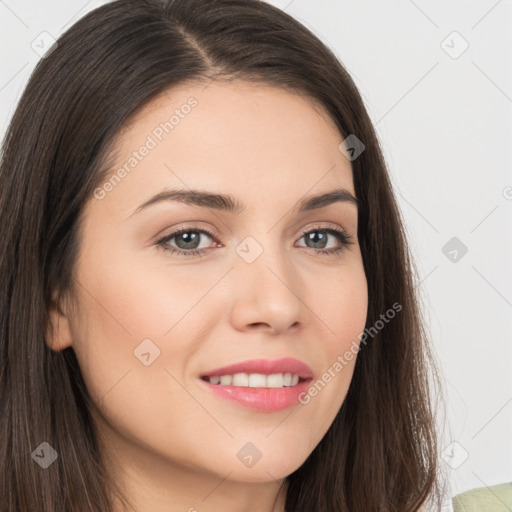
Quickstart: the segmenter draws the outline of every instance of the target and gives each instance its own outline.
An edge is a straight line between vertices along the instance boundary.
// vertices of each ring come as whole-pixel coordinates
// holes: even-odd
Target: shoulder
[[[488,487],[483,487],[472,489],[457,495],[453,499],[453,508],[454,512],[509,512],[512,508],[512,482],[510,482]]]

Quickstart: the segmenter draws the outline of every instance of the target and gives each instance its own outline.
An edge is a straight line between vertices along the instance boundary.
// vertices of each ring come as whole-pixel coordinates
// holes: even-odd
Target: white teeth
[[[232,385],[235,386],[240,386],[247,387],[249,384],[249,375],[245,373],[240,373],[233,375],[232,381]]]
[[[275,388],[279,388],[284,386],[284,381],[283,374],[272,374],[267,376],[267,387]]]
[[[249,374],[249,380],[248,378],[249,384],[248,382],[249,387],[266,387],[267,376],[263,374]]]
[[[223,385],[231,385],[232,383],[232,376],[230,375],[225,375],[220,377],[220,384]]]
[[[207,377],[208,381],[213,384],[238,386],[242,387],[265,388],[279,388],[297,385],[299,381],[299,377],[300,376],[288,373],[283,374],[281,373],[268,375],[255,373],[251,374],[243,373],[239,373],[232,375],[228,375]]]

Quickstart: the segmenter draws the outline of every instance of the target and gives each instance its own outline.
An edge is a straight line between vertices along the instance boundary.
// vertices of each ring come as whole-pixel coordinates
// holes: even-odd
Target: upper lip
[[[257,373],[267,375],[281,373],[286,373],[295,374],[304,379],[312,378],[313,373],[310,367],[306,364],[294,358],[283,358],[275,360],[259,359],[249,360],[222,367],[211,370],[201,375],[201,377],[207,377],[227,375],[233,375],[237,373]]]

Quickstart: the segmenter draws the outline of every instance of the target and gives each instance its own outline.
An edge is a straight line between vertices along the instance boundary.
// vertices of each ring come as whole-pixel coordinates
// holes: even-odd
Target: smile
[[[256,373],[246,374],[248,373],[237,373],[233,375],[224,375],[220,376],[204,377],[205,381],[207,379],[212,384],[224,386],[248,387],[255,388],[280,388],[297,385],[300,379],[299,375],[288,373],[279,373],[267,375]]]

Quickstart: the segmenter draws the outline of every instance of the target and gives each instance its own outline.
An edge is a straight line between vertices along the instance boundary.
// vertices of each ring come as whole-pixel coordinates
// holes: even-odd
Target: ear
[[[59,302],[57,293],[53,293],[51,304],[48,309],[48,316],[49,324],[46,331],[46,343],[53,351],[59,351],[72,345],[72,334],[70,322],[64,308]]]

